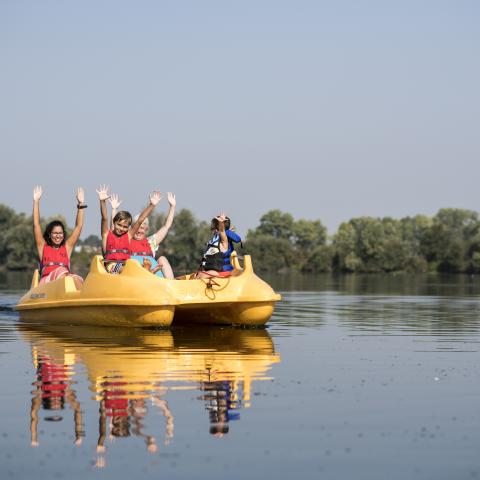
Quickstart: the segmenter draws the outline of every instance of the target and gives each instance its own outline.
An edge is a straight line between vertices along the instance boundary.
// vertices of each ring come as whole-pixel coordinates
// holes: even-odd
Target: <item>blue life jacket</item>
[[[217,233],[211,238],[207,244],[207,249],[203,257],[202,264],[202,270],[230,271],[233,270],[230,260],[231,253],[234,251],[234,243],[241,243],[241,237],[235,232],[230,230],[226,230],[226,234],[228,239],[228,248],[226,252],[220,252],[220,235]]]

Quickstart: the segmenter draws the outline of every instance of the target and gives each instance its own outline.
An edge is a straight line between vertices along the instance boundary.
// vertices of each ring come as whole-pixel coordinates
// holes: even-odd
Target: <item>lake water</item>
[[[21,321],[8,307],[16,303],[25,282],[20,277],[0,278],[0,373],[3,384],[0,396],[0,478],[102,478],[235,479],[243,478],[408,479],[468,479],[480,477],[480,281],[476,277],[400,276],[266,277],[283,296],[266,330],[249,330],[226,328],[175,328],[165,331],[124,329],[35,326]]]

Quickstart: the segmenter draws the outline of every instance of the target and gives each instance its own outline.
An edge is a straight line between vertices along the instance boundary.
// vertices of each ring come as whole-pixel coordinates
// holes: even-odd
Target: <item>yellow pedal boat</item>
[[[30,289],[19,301],[14,309],[20,312],[22,318],[44,322],[108,326],[167,327],[174,323],[198,323],[251,326],[263,326],[272,315],[275,303],[282,298],[266,283],[254,273],[250,256],[245,255],[243,269],[236,255],[232,255],[231,261],[234,268],[231,276],[226,278],[193,279],[193,274],[171,280],[158,277],[145,270],[136,260],[128,260],[120,274],[113,275],[106,272],[101,256],[95,256],[92,260],[89,272],[81,289],[77,290],[71,277],[65,277],[50,283],[39,285],[39,272],[35,271]]]

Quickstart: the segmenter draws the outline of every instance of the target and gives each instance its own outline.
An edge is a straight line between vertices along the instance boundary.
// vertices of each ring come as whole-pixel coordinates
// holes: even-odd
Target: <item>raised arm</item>
[[[101,220],[101,230],[102,244],[102,248],[105,252],[106,246],[106,240],[109,228],[108,225],[108,217],[107,212],[106,201],[109,197],[108,192],[108,185],[100,185],[98,190],[96,190],[99,197],[100,202]]]
[[[74,229],[72,233],[66,242],[66,246],[69,257],[70,256],[80,236],[83,227],[84,219],[84,210],[86,206],[84,202],[84,191],[82,187],[78,187],[76,195],[77,203],[77,210],[76,221]]]
[[[45,242],[42,232],[40,222],[40,216],[39,207],[40,199],[42,195],[43,191],[41,186],[36,186],[33,191],[33,230],[34,238],[38,253],[39,259],[41,259],[43,254],[43,249]]]
[[[129,239],[132,239],[135,234],[146,218],[148,217],[155,207],[160,201],[162,197],[159,191],[155,191],[150,194],[149,200],[150,199],[149,205],[142,211],[137,220],[132,227],[128,230]]]
[[[161,243],[166,236],[173,223],[174,216],[175,212],[176,203],[176,199],[174,194],[168,191],[167,196],[169,205],[169,209],[164,225],[154,234],[155,238],[155,242],[158,244]]]
[[[111,228],[113,228],[113,219],[117,213],[120,205],[123,202],[119,199],[117,194],[112,194],[109,199],[112,211],[111,212]]]
[[[240,243],[242,240],[240,236],[232,229],[226,231],[227,237],[231,240],[236,243]]]
[[[226,217],[225,213],[221,212],[216,218],[218,221],[218,231],[220,238],[220,251],[225,252],[228,250],[228,238],[225,229],[225,223]]]

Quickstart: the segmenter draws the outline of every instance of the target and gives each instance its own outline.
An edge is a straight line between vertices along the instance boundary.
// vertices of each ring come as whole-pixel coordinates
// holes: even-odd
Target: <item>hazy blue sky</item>
[[[321,219],[332,233],[341,221],[361,215],[401,217],[418,213],[433,214],[443,206],[479,209],[480,151],[480,2],[473,0],[324,1],[200,0],[145,1],[97,0],[88,1],[0,0],[0,156],[2,167],[0,202],[30,213],[32,186],[42,184],[45,190],[42,215],[64,214],[72,224],[75,210],[74,190],[77,185],[85,186],[89,206],[85,233],[99,233],[99,210],[94,187],[105,182],[125,200],[124,205],[134,213],[145,203],[150,189],[176,192],[179,208],[190,208],[198,218],[207,219],[222,209],[229,213],[241,234],[256,226],[261,215],[273,207],[292,213],[296,218]],[[165,199],[159,209],[167,211]]]

